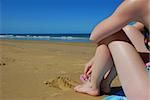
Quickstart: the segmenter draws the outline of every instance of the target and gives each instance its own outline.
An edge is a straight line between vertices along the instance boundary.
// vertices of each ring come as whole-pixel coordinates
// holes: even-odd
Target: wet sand
[[[60,43],[44,41],[33,41],[13,40],[0,40],[0,96],[0,100],[100,100],[104,98],[104,96],[94,97],[83,94],[77,93],[73,91],[73,87],[78,84],[80,83],[79,77],[82,72],[84,68],[84,64],[94,55],[95,47],[95,45],[91,43]],[[113,83],[113,85],[118,86],[119,86],[119,82],[117,78]]]

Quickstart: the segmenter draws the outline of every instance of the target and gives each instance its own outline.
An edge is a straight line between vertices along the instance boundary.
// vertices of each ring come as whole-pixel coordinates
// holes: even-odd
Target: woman
[[[112,67],[109,65],[113,65],[113,60],[117,71],[124,91],[126,95],[129,100],[147,100],[148,98],[148,74],[146,70],[145,69],[145,65],[141,58],[135,49],[131,44],[131,43],[126,36],[127,35],[124,35],[122,31],[118,31],[121,29],[125,26],[130,22],[135,21],[143,23],[145,27],[149,28],[149,11],[149,0],[125,0],[110,17],[105,20],[96,26],[91,35],[90,39],[97,43],[103,42],[104,41],[109,38],[113,40],[109,42],[108,43],[108,48],[106,45],[102,45],[98,46],[96,53],[94,57],[94,64],[93,62],[91,81],[86,83],[86,84],[78,86],[75,89],[76,91],[84,93],[87,93],[91,95],[95,95],[100,94],[99,89],[99,85],[101,82],[105,73]],[[146,50],[139,48],[145,52],[146,52],[150,53]],[[106,52],[108,53],[99,54],[99,52]],[[139,91],[141,91],[140,93],[139,95]],[[134,33],[137,35],[139,34]]]

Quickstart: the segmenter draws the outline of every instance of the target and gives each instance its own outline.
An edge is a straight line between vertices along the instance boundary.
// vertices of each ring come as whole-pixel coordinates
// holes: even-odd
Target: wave
[[[66,36],[37,36],[31,35],[33,36],[29,35],[24,35],[26,36],[20,35],[0,35],[0,39],[12,39],[27,40],[51,40],[49,41],[53,40],[57,41],[55,40],[62,41],[60,40],[65,41],[67,40],[73,42],[71,40],[75,41],[76,40],[77,42],[80,41],[78,42],[83,41],[83,42],[86,41],[86,42],[90,40],[89,39],[88,37],[80,37]]]

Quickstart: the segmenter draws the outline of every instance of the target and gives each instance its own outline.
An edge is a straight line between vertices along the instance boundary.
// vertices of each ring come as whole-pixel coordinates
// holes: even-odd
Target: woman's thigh
[[[127,99],[134,100],[147,100],[148,92],[148,74],[145,68],[145,64],[143,62],[141,58],[135,49],[132,45],[126,42],[120,41],[114,41],[109,44],[109,49],[112,55],[113,59],[114,62],[120,79],[122,85],[126,95],[129,98]],[[136,95],[140,92],[138,91],[143,91],[140,95]]]

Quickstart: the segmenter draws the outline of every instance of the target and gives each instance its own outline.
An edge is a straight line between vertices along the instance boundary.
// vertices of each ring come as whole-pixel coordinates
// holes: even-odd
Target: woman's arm
[[[92,40],[97,43],[101,41],[103,39],[109,36],[118,31],[130,22],[130,21],[135,20],[136,17],[139,16],[141,3],[141,0],[127,0],[123,2],[111,16],[100,23],[96,26],[92,33],[90,37],[90,40]]]

